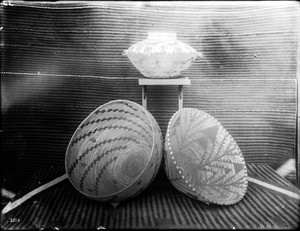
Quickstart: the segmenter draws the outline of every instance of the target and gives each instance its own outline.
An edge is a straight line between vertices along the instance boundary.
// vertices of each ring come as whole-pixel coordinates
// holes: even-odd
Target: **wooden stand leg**
[[[142,87],[142,105],[146,110],[147,108],[147,88],[144,84]]]
[[[183,108],[183,87],[184,86],[180,85],[178,87],[178,106],[179,110]]]

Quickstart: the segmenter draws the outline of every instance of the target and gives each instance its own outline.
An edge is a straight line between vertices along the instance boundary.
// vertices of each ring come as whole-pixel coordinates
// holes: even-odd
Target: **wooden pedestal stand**
[[[147,86],[160,85],[177,85],[178,87],[178,106],[179,110],[183,108],[183,86],[186,85],[190,85],[191,83],[190,79],[186,77],[179,77],[181,78],[165,79],[160,79],[140,78],[139,81],[139,85],[142,86],[142,106],[147,109]]]

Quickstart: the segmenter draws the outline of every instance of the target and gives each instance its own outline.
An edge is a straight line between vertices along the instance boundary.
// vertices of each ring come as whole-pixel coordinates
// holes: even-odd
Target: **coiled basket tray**
[[[208,203],[214,203],[224,205],[234,204],[242,199],[246,192],[248,183],[247,178],[247,170],[242,153],[235,141],[231,136],[217,120],[210,115],[200,110],[189,108],[185,108],[176,112],[170,120],[168,125],[165,142],[165,168],[166,174],[173,186],[183,193],[195,199]]]
[[[162,136],[161,131],[154,117],[144,108],[140,105],[130,101],[122,100],[116,100],[107,103],[101,106],[94,111],[82,122],[73,135],[67,148],[65,159],[65,164],[66,172],[70,181],[77,190],[89,198],[101,201],[106,201],[112,203],[116,203],[133,197],[140,193],[151,183],[158,171],[162,158]]]

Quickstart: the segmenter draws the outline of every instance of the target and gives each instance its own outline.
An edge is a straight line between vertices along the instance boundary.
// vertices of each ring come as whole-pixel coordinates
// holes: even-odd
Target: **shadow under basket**
[[[216,119],[203,111],[191,108],[185,108],[178,111],[174,114],[169,122],[166,135],[165,150],[165,168],[166,174],[173,186],[183,193],[195,199],[208,203],[214,203],[222,205],[228,205],[233,204],[241,200],[246,192],[248,183],[247,176],[247,168],[241,151],[232,137]]]
[[[154,117],[144,108],[140,105],[130,101],[122,100],[116,100],[107,103],[101,106],[94,111],[82,122],[73,135],[70,141],[66,152],[65,161],[65,166],[68,177],[72,184],[79,192],[92,199],[105,202],[116,203],[134,197],[145,189],[154,179],[159,169],[162,159],[162,136],[161,131]]]

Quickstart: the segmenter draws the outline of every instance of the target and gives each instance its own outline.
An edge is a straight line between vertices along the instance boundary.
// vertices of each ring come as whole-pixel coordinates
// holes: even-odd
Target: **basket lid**
[[[241,151],[233,138],[217,120],[209,114],[197,109],[189,108],[185,108],[176,112],[170,120],[168,125],[165,142],[166,154],[166,167],[167,174],[173,185],[181,191],[200,200],[210,203],[214,203],[226,205],[235,203],[242,199],[246,192],[247,188],[247,170],[244,158]]]

